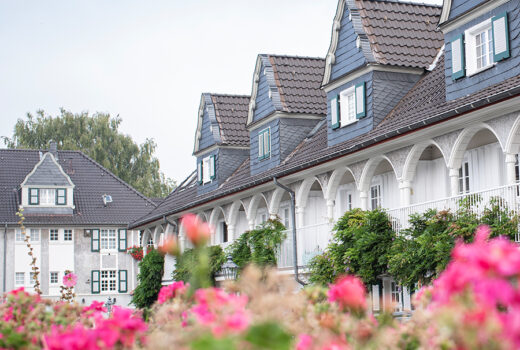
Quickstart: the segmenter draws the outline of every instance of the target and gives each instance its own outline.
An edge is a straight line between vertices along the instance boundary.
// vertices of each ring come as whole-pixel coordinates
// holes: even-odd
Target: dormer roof
[[[325,64],[324,58],[260,54],[257,59],[253,81],[251,101],[249,105],[249,111],[247,119],[247,125],[252,124],[258,90],[258,86],[260,79],[260,74],[265,74],[271,92],[272,100],[275,111],[300,114],[325,115],[327,111],[326,100],[326,93],[320,88]]]
[[[208,93],[203,93],[199,107],[197,127],[195,138],[194,154],[208,147],[201,148],[200,141],[203,136],[202,131],[204,115],[206,112],[211,126],[210,136],[211,140],[210,144],[215,144],[223,146],[249,147],[249,136],[245,127],[250,97],[241,95],[232,95]]]
[[[367,63],[425,69],[431,64],[443,43],[443,34],[437,27],[442,8],[440,6],[402,2],[393,0],[339,0],[333,26],[331,43],[327,54],[325,71],[322,84],[327,85],[331,80],[331,74],[332,66],[336,61],[335,53],[338,46],[339,37],[344,11],[348,10],[355,31],[359,39],[360,49],[365,57]]]
[[[33,169],[25,178],[23,182],[20,186],[53,186],[73,187],[74,185],[69,176],[65,173],[52,154],[49,152],[44,154],[39,162],[35,165]]]

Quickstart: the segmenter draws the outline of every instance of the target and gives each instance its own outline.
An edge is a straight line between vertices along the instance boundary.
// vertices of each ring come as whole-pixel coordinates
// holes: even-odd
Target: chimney
[[[49,146],[49,152],[53,155],[55,159],[58,159],[57,147],[57,143],[56,142],[51,140]]]

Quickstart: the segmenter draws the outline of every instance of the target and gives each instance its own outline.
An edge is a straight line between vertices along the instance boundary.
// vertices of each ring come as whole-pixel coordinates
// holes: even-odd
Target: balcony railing
[[[298,266],[307,266],[310,260],[315,256],[322,253],[329,243],[331,237],[332,223],[327,222],[318,224],[297,228],[297,240],[298,262]],[[293,248],[293,243],[292,230],[287,230],[286,233],[287,237],[281,245],[277,259],[279,268],[294,267]]]
[[[410,215],[423,213],[429,209],[436,209],[437,211],[448,210],[455,214],[462,207],[463,203],[471,209],[478,217],[482,216],[486,207],[489,207],[490,203],[494,200],[496,205],[501,209],[509,210],[513,214],[519,214],[519,189],[518,185],[514,184],[491,189],[467,193],[452,197],[445,198],[427,202],[420,203],[405,207],[387,210],[392,222],[392,229],[398,233],[402,230],[410,227],[409,219]],[[516,237],[517,242],[519,237]]]

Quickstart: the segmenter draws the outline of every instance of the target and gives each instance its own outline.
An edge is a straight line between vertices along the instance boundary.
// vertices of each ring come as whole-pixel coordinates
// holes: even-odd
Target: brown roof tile
[[[249,147],[249,134],[246,128],[246,126],[250,96],[227,95],[217,94],[211,94],[212,101],[214,105],[216,117],[220,129],[222,144],[237,146]]]

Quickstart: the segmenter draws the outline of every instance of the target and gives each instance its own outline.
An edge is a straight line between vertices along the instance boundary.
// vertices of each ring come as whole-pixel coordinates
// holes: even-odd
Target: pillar
[[[506,169],[506,173],[507,185],[512,185],[516,183],[516,172],[515,168],[516,164],[516,155],[511,153],[506,153],[505,156]]]
[[[410,206],[411,202],[411,190],[412,190],[410,182],[406,180],[400,180],[399,182],[400,196],[400,205],[401,207],[405,207]]]
[[[368,192],[366,191],[360,191],[360,206],[362,210],[368,210]]]
[[[334,221],[334,213],[335,201],[333,200],[327,200],[327,217],[330,221]]]
[[[305,208],[303,207],[296,207],[296,212],[297,226],[295,226],[300,228],[304,226],[305,220],[304,221]]]
[[[235,226],[233,225],[229,225],[227,226],[228,236],[228,242],[233,242],[235,239]]]
[[[249,229],[250,230],[254,230],[255,226],[255,224],[254,220],[250,220],[248,221]]]
[[[459,195],[459,169],[456,169],[450,168],[449,171],[450,184],[450,188],[451,196],[455,196]]]

